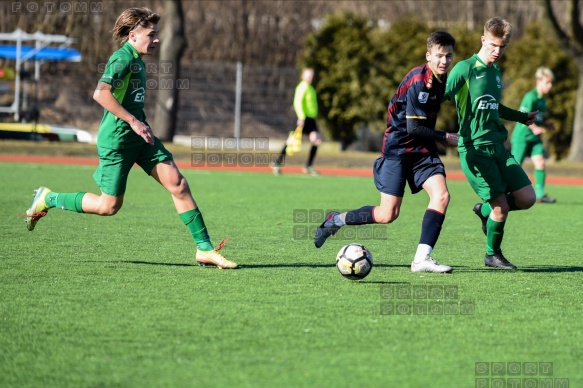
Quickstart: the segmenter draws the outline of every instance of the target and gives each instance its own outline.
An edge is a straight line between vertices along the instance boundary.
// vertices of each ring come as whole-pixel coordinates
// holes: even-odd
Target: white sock
[[[432,251],[432,247],[426,244],[419,244],[414,258],[414,263],[419,263],[423,261]]]
[[[345,224],[345,220],[347,213],[345,212],[334,216],[334,224],[337,226],[344,226]]]

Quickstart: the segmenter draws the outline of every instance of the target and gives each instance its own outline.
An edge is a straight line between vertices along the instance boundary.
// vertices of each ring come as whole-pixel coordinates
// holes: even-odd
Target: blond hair
[[[546,67],[539,67],[536,71],[535,75],[535,79],[550,78],[548,79],[554,80],[554,76],[553,71]]]
[[[120,44],[124,44],[128,39],[129,33],[140,26],[147,27],[151,24],[157,24],[160,19],[160,15],[145,7],[140,8],[130,8],[123,11],[117,19],[114,27],[112,31],[114,40],[119,42]]]
[[[508,43],[512,36],[512,25],[506,20],[497,16],[490,19],[485,23],[484,28],[484,35],[490,35],[496,38],[501,39],[503,42]]]

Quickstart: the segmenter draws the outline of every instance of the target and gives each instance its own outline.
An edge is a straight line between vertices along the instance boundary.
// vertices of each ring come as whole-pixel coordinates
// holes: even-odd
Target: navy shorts
[[[399,197],[403,197],[405,190],[405,184],[408,183],[412,194],[416,194],[423,189],[422,186],[427,179],[436,174],[446,175],[444,166],[439,157],[430,155],[422,155],[413,157],[389,159],[381,156],[374,162],[373,171],[375,185],[380,192]]]

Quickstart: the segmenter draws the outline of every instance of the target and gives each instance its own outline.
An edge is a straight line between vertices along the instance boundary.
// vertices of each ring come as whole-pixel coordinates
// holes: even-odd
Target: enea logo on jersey
[[[474,102],[478,101],[477,105],[477,109],[480,110],[498,110],[499,105],[497,101],[493,96],[488,94],[489,95],[484,95],[477,98]]]
[[[419,102],[423,104],[428,102],[429,93],[425,92],[420,92],[418,96],[418,98]]]
[[[135,94],[134,101],[135,102],[144,102],[145,92],[144,94],[144,89],[145,88],[141,87],[139,88],[138,88],[133,91],[132,90],[132,94]]]

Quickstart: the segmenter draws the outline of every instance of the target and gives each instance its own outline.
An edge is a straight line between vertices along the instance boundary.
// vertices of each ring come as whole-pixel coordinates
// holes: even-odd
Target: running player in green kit
[[[45,187],[36,188],[33,203],[26,213],[26,225],[29,232],[34,229],[39,219],[47,214],[48,210],[55,207],[76,212],[106,216],[115,215],[122,206],[129,172],[135,163],[162,185],[171,195],[179,216],[190,232],[197,247],[196,260],[199,265],[210,265],[225,269],[237,268],[237,264],[226,259],[218,251],[224,243],[215,248],[211,242],[202,216],[192,195],[188,183],[177,167],[171,154],[153,134],[143,110],[146,85],[145,66],[141,56],[152,54],[159,43],[158,23],[160,16],[147,8],[131,8],[122,12],[114,25],[113,38],[123,46],[112,54],[99,81],[93,97],[104,109],[104,115],[99,128],[97,145],[99,165],[93,177],[101,191],[100,195],[85,192],[65,193],[56,193]]]
[[[547,109],[545,96],[549,93],[553,85],[554,75],[552,71],[545,67],[539,67],[535,73],[536,87],[524,95],[519,109],[524,112],[534,110],[538,111],[535,123],[527,126],[517,123],[512,134],[512,154],[521,165],[525,157],[529,156],[534,166],[535,192],[538,203],[555,203],[557,199],[549,197],[545,194],[546,166],[545,158],[546,158],[544,146],[541,136],[547,129],[552,130],[556,129],[551,121],[546,122],[545,119]]]
[[[517,269],[502,254],[501,246],[504,232],[504,227],[509,211],[527,209],[534,205],[536,199],[534,191],[528,176],[504,145],[509,133],[502,123],[501,118],[529,125],[534,122],[537,112],[524,113],[501,105],[502,83],[500,67],[495,63],[503,54],[511,38],[512,25],[498,16],[487,21],[484,27],[484,34],[481,38],[482,47],[478,53],[467,59],[456,64],[449,75],[444,99],[455,100],[460,129],[458,147],[462,169],[472,188],[484,202],[476,204],[473,209],[482,222],[482,229],[487,237],[487,246],[484,261],[486,266],[507,269]]]

